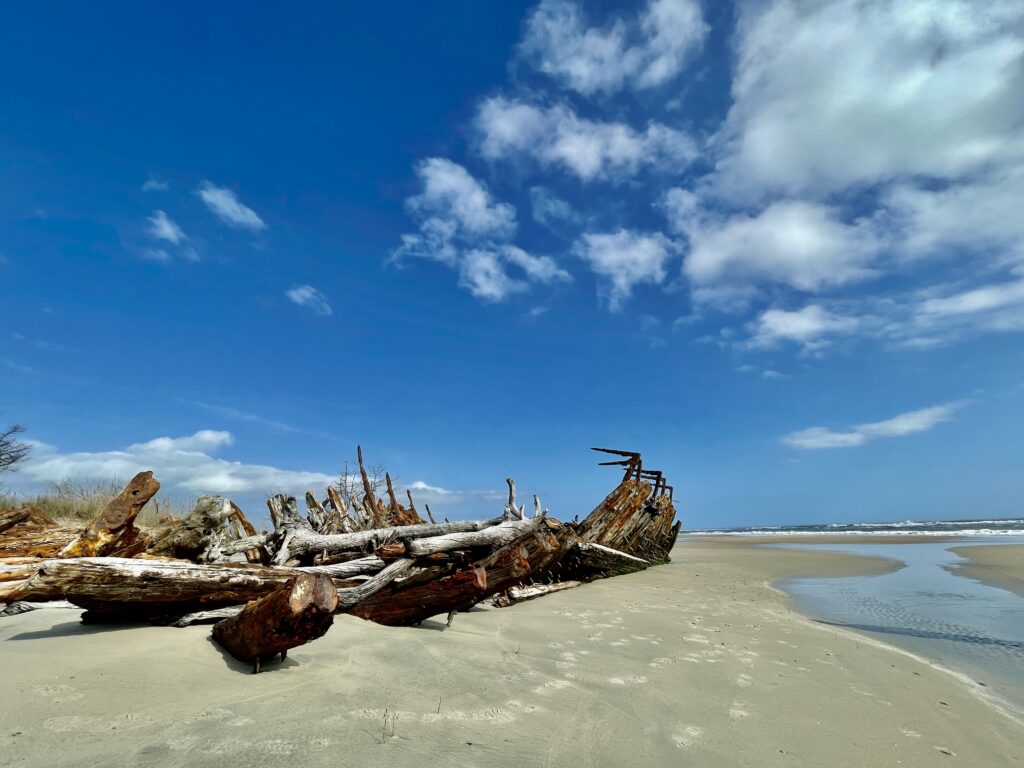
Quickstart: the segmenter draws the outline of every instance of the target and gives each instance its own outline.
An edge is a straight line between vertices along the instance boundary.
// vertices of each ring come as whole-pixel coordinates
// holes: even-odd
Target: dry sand
[[[968,563],[951,567],[955,574],[980,581],[1024,596],[1024,544],[1009,544],[1007,545],[982,545],[954,547],[949,550],[967,559]]]
[[[704,541],[680,543],[671,565],[592,584],[508,609],[481,608],[458,616],[450,630],[433,621],[420,628],[387,628],[342,615],[326,638],[291,652],[287,661],[255,676],[222,655],[208,639],[209,627],[101,629],[79,625],[74,610],[47,610],[0,620],[0,764],[26,766],[377,766],[808,766],[1024,766],[1024,723],[981,700],[985,690],[899,650],[804,619],[765,581],[795,575],[855,573],[890,567],[888,562],[839,554],[757,549],[748,542]]]

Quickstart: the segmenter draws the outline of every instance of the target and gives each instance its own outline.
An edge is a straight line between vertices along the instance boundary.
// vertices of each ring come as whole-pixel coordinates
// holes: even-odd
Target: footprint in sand
[[[48,699],[55,704],[59,704],[74,701],[81,699],[84,695],[72,686],[62,685],[56,686],[43,686],[32,689],[32,692],[44,698]]]
[[[630,686],[643,684],[647,682],[647,676],[636,675],[625,679],[616,677],[609,678],[608,682],[614,685]]]
[[[749,687],[753,685],[753,679],[748,675],[744,674],[740,674],[735,681],[737,686],[745,687]]]
[[[554,690],[562,689],[571,686],[570,680],[560,679],[558,680],[551,680],[534,689],[534,692],[540,694],[547,694]]]
[[[745,703],[737,700],[732,702],[729,712],[730,718],[734,721],[745,719],[750,714],[744,709]]]
[[[688,749],[694,747],[702,739],[704,732],[701,727],[691,725],[685,726],[679,731],[672,736],[673,742],[677,748],[684,749]]]

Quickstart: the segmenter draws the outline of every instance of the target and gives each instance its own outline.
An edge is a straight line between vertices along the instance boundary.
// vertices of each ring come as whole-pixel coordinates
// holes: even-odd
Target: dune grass
[[[97,516],[124,487],[124,483],[117,480],[95,481],[87,482],[67,480],[54,484],[48,491],[32,496],[17,496],[0,494],[0,509],[30,504],[60,524],[69,526],[84,525]],[[187,516],[194,503],[195,499],[171,500],[154,498],[149,501],[136,518],[136,524],[142,528],[161,526]]]

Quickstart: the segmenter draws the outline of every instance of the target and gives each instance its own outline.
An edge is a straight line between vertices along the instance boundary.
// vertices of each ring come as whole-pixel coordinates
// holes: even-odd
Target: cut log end
[[[263,598],[249,603],[235,616],[221,620],[213,628],[213,639],[237,660],[254,663],[254,672],[259,672],[261,663],[279,654],[283,657],[289,649],[312,641],[324,635],[333,623],[333,615],[338,606],[337,591],[331,579],[327,575],[306,573],[293,578]]]

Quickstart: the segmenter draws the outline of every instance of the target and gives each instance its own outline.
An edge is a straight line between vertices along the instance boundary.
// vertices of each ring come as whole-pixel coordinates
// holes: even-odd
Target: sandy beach
[[[873,640],[814,623],[791,610],[788,599],[765,582],[789,576],[868,573],[893,567],[888,561],[826,553],[758,549],[748,541],[706,539],[677,544],[671,565],[588,585],[507,609],[480,608],[458,616],[449,630],[438,620],[416,628],[388,628],[341,615],[326,638],[292,652],[286,662],[254,677],[209,641],[209,627],[111,629],[80,625],[72,610],[38,611],[0,621],[4,673],[0,679],[0,766],[215,765],[619,766],[634,765],[769,766],[1003,766],[1024,764],[1024,720],[985,700],[985,688]]]
[[[951,551],[967,559],[967,563],[956,566],[955,572],[960,575],[1011,591],[1024,597],[1024,545],[1012,544],[997,546],[964,546],[952,547]]]

